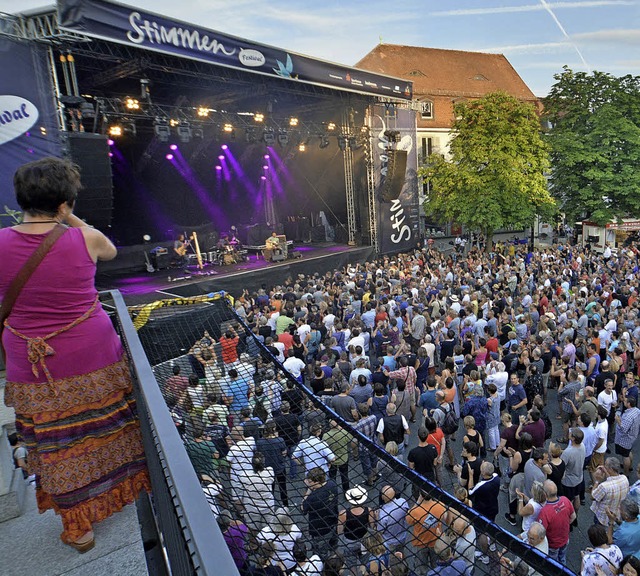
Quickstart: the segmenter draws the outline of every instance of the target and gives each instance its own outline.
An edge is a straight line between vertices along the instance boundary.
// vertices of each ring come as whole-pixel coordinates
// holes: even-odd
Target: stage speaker
[[[389,159],[387,169],[387,174],[384,182],[382,186],[381,197],[384,202],[390,202],[398,198],[402,190],[405,180],[405,176],[407,160],[407,151],[390,150],[387,154]]]
[[[300,259],[302,258],[302,254],[300,251],[296,250],[293,250],[288,253],[290,259]]]
[[[166,269],[170,267],[170,257],[169,253],[158,253],[152,250],[149,254],[152,265],[156,270]]]
[[[318,242],[316,243],[326,242],[326,237],[325,228],[323,225],[319,225],[311,228],[311,232],[310,237],[311,242]]]
[[[78,217],[102,231],[107,231],[111,223],[113,208],[113,188],[111,163],[107,136],[91,133],[71,132],[66,134],[65,139],[66,157],[79,166],[83,188],[79,193],[74,212]]]
[[[279,253],[277,254],[273,254],[271,260],[272,262],[283,261],[285,260],[285,254],[283,253]]]

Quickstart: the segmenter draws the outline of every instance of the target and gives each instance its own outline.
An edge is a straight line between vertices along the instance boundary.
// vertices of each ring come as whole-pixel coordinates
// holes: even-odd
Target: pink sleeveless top
[[[94,303],[97,294],[94,283],[96,266],[88,253],[83,234],[79,228],[69,228],[56,243],[27,282],[19,296],[8,319],[8,325],[28,338],[43,337],[68,325],[88,311]],[[54,351],[54,355],[46,357],[46,364],[53,378],[60,379],[95,371],[118,361],[122,354],[122,347],[109,318],[99,304],[87,320],[47,341]],[[46,234],[27,234],[19,232],[12,228],[0,229],[0,252],[2,259],[0,270],[0,300],[4,296],[11,282],[28,258],[40,244]],[[4,329],[3,342],[7,356],[7,380],[11,382],[44,382],[47,378],[41,369],[35,377],[27,357],[27,344],[25,340]]]

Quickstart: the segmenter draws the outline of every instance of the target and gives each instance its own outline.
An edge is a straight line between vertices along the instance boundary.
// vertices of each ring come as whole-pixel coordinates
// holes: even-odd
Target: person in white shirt
[[[608,414],[605,407],[600,404],[597,409],[597,421],[595,426],[596,442],[589,467],[589,470],[592,474],[600,466],[604,465],[605,454],[607,449],[609,426],[607,419]]]
[[[607,415],[609,418],[612,408],[615,412],[618,403],[618,399],[617,394],[614,388],[614,383],[612,379],[607,379],[604,384],[605,386],[604,390],[598,394],[597,399],[598,404],[604,407],[607,411]]]
[[[492,383],[496,385],[500,402],[505,401],[507,384],[509,375],[503,362],[492,360],[487,367],[487,372],[486,385]]]
[[[290,349],[288,352],[288,358],[284,361],[283,366],[298,382],[302,383],[303,379],[302,373],[306,366],[305,362],[295,356],[294,350]]]

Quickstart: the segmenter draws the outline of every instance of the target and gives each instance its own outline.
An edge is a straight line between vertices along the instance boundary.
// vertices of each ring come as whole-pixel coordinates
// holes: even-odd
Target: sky
[[[565,64],[575,71],[602,71],[618,76],[629,74],[640,75],[640,0],[587,0],[565,1],[531,0],[324,0],[318,1],[270,0],[137,0],[123,3],[222,32],[322,59],[352,66],[379,43],[398,44],[504,54],[536,96],[545,96]],[[27,10],[49,4],[46,0],[0,0],[0,11],[11,12]]]

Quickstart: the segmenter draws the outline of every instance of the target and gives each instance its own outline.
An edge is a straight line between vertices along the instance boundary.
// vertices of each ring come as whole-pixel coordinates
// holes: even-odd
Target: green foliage
[[[11,218],[13,224],[20,224],[22,221],[22,212],[17,210],[13,210],[6,205],[4,205],[4,213],[0,213],[0,217],[4,217]]]
[[[501,228],[531,225],[537,214],[548,216],[554,213],[555,204],[548,192],[545,174],[549,167],[548,148],[541,135],[539,119],[533,106],[523,103],[506,93],[496,92],[487,95],[481,99],[455,104],[454,111],[457,118],[453,126],[454,136],[450,144],[451,162],[439,156],[432,156],[429,163],[419,171],[421,176],[429,181],[430,191],[424,207],[426,213],[446,221],[454,221],[473,229],[479,229],[490,239],[494,231]]]
[[[640,163],[640,77],[626,76],[618,78],[602,72],[587,73],[574,72],[565,66],[563,73],[553,76],[557,80],[545,101],[545,114],[551,125],[548,140],[552,148],[551,190],[563,211],[573,220],[586,219],[602,224],[627,216],[640,217],[640,172],[637,168]]]

